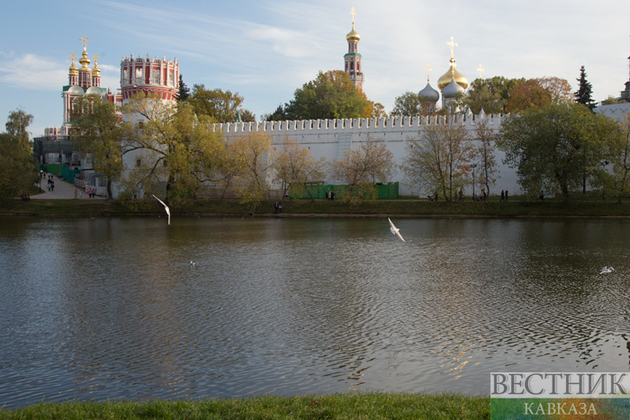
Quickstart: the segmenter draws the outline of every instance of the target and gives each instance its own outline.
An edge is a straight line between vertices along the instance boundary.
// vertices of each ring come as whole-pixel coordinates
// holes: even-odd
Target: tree
[[[288,119],[287,113],[286,113],[282,104],[280,104],[274,113],[270,114],[266,114],[263,119],[266,121],[283,121]]]
[[[606,99],[601,102],[602,105],[609,105],[625,103],[624,101],[619,100],[615,99],[612,95],[609,95]]]
[[[447,125],[432,125],[424,126],[421,138],[408,139],[406,146],[406,155],[403,161],[402,168],[405,174],[405,181],[411,188],[418,187],[424,192],[433,195],[439,191],[449,202],[457,195],[458,191],[468,184],[468,175],[471,169],[469,163],[471,159],[472,146],[465,126],[449,124]]]
[[[377,142],[368,137],[367,141],[363,143],[357,148],[346,151],[345,156],[343,160],[333,162],[331,170],[333,177],[348,186],[348,191],[341,198],[351,202],[356,202],[366,199],[377,199],[376,182],[386,182],[391,178],[394,169],[393,154],[388,149],[384,142]]]
[[[195,84],[191,95],[189,101],[192,106],[195,113],[199,116],[204,115],[210,118],[212,122],[224,123],[229,122],[237,122],[239,112],[243,121],[255,121],[255,116],[249,111],[243,109],[242,105],[244,98],[237,93],[233,93],[228,90],[224,92],[221,89],[207,90],[203,84]]]
[[[123,144],[131,135],[131,123],[122,121],[121,115],[117,114],[114,103],[105,102],[97,95],[88,95],[74,99],[71,118],[72,122],[71,135],[76,151],[86,154],[91,154],[94,162],[94,169],[107,177],[107,196],[112,198],[112,183],[119,178],[123,169]]]
[[[549,104],[553,102],[553,97],[551,92],[540,85],[536,79],[531,79],[524,82],[520,83],[513,88],[510,93],[510,97],[507,101],[506,110],[509,113],[515,113],[523,111],[533,107],[541,107]]]
[[[162,101],[159,96],[135,97],[124,107],[124,112],[128,119],[141,117],[143,121],[137,125],[135,134],[128,139],[123,152],[134,152],[136,157],[135,166],[130,172],[128,181],[134,186],[142,188],[146,192],[163,193],[165,188],[167,204],[172,199],[186,198],[192,196],[203,181],[210,181],[218,166],[217,160],[224,146],[219,137],[207,129],[209,118],[203,115],[197,116],[190,105],[177,106]]]
[[[255,208],[265,199],[270,188],[269,178],[273,163],[269,157],[272,138],[268,135],[260,132],[252,132],[252,133],[231,139],[226,145],[230,174],[229,172],[231,186],[241,200],[241,204]]]
[[[518,84],[525,82],[525,79],[510,79],[500,76],[496,76],[491,78],[485,79],[478,78],[473,81],[467,90],[463,102],[476,114],[483,109],[486,114],[503,114],[507,113],[506,107],[512,91]]]
[[[377,102],[372,102],[370,101],[371,106],[371,110],[369,113],[369,118],[387,118],[388,116],[387,112],[386,112],[384,107],[381,103]]]
[[[571,87],[569,83],[566,79],[555,77],[543,77],[534,79],[538,85],[550,92],[552,101],[555,103],[564,103],[569,102],[573,100],[573,95],[571,92]]]
[[[176,100],[179,102],[183,101],[187,101],[190,97],[190,90],[184,82],[183,79],[182,75],[180,73],[179,77],[178,92],[176,95]]]
[[[291,193],[297,195],[308,193],[312,201],[314,199],[309,188],[310,185],[322,182],[325,176],[326,162],[325,158],[315,159],[307,148],[304,147],[290,138],[286,137],[281,151],[276,154],[274,161],[274,167],[276,171],[276,179],[282,182],[285,187],[290,186]]]
[[[587,75],[584,66],[581,66],[580,71],[580,78],[576,79],[579,83],[578,90],[574,93],[575,97],[577,103],[587,106],[589,110],[593,111],[595,107],[595,103],[592,98],[592,84],[586,80]]]
[[[6,132],[0,134],[0,199],[5,200],[11,199],[19,196],[23,200],[28,200],[30,196],[30,189],[39,179],[36,160],[34,159],[27,129],[33,119],[32,115],[18,109],[9,113],[6,125]]]
[[[325,73],[320,71],[315,79],[304,84],[302,88],[295,90],[294,99],[284,106],[288,120],[321,119],[362,118],[369,118],[372,111],[371,103],[361,91],[357,89],[345,72],[341,71],[329,71]]]
[[[411,117],[420,115],[421,111],[421,105],[422,101],[420,96],[416,93],[410,91],[406,91],[403,95],[395,98],[394,107],[390,114],[393,116],[403,117],[404,116]]]
[[[501,114],[504,110],[504,104],[499,92],[493,91],[491,89],[488,85],[484,85],[480,84],[467,91],[463,99],[463,103],[470,109],[473,114],[479,114],[482,110],[487,114]],[[476,79],[473,83],[475,82],[481,79]]]
[[[591,179],[602,169],[600,164],[605,157],[605,151],[614,137],[616,122],[604,116],[592,113],[583,105],[574,103],[564,104],[552,104],[540,107],[534,107],[520,113],[511,115],[503,121],[497,141],[497,146],[506,153],[504,163],[517,170],[520,184],[526,192],[532,195],[560,193],[566,202],[569,198],[569,193],[582,184],[584,179]]]
[[[477,123],[475,131],[475,140],[473,147],[473,153],[478,169],[478,180],[473,180],[473,183],[477,181],[484,186],[488,195],[490,195],[491,189],[496,183],[497,164],[496,161],[494,140],[495,134],[486,121]]]
[[[603,169],[600,173],[600,184],[604,189],[604,191],[609,191],[617,195],[619,203],[624,194],[630,193],[630,113],[627,113],[624,119],[619,122],[619,130],[616,136],[614,136],[615,141],[609,143],[610,147],[607,151],[607,155],[602,163]],[[609,163],[612,164],[611,170],[607,172],[606,167]]]

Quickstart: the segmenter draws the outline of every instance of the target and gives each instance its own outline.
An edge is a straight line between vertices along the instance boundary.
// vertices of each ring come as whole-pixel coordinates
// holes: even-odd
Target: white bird
[[[163,205],[165,209],[166,213],[168,217],[168,225],[170,225],[170,210],[168,206],[162,201],[154,195],[152,196]]]
[[[396,235],[404,242],[406,242],[400,233],[398,228],[396,228],[396,227],[390,219],[389,217],[388,220],[390,224],[390,231],[393,232],[391,233]]]
[[[600,275],[605,274],[607,274],[615,271],[613,267],[608,267],[606,266],[601,270]]]
[[[191,266],[195,266],[196,263],[195,262],[191,260],[190,263]]]

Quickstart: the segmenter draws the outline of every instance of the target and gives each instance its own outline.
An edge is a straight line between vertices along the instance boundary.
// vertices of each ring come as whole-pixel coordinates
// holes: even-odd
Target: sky
[[[62,87],[67,84],[72,51],[80,57],[82,50],[81,36],[88,36],[87,52],[90,58],[98,53],[103,86],[119,90],[120,60],[130,55],[177,59],[186,85],[202,84],[209,89],[231,90],[244,97],[243,107],[255,113],[258,119],[293,99],[295,90],[316,77],[318,71],[341,70],[349,47],[345,38],[352,27],[351,7],[356,9],[355,28],[361,37],[358,48],[363,60],[364,91],[369,99],[383,104],[387,112],[391,111],[396,97],[408,91],[418,92],[427,85],[427,64],[432,68],[430,83],[437,90],[437,79],[449,69],[450,50],[447,44],[453,36],[458,70],[471,82],[480,75],[479,66],[483,68],[482,77],[530,78],[552,76],[567,79],[575,92],[582,64],[596,101],[619,96],[629,78],[630,30],[627,23],[630,7],[629,0],[586,1],[582,0],[492,0],[462,1],[391,0],[387,2],[371,0],[312,0],[307,2],[267,0],[230,2],[226,1],[101,0],[65,1],[22,0],[5,2],[0,20],[0,118],[4,120],[12,110],[21,109],[35,116],[29,131],[35,136],[42,135],[45,127],[62,125],[63,116]]]

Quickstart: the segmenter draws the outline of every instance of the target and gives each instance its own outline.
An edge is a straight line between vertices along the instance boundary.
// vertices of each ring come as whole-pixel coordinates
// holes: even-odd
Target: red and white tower
[[[140,93],[146,96],[153,94],[157,94],[165,101],[175,101],[178,92],[179,74],[179,65],[177,60],[166,60],[165,56],[161,61],[157,57],[152,60],[148,56],[144,59],[140,57],[136,58],[132,54],[129,58],[125,57],[121,60],[121,79],[120,83],[121,87],[123,104],[127,102],[133,96]]]
[[[346,38],[348,42],[348,53],[344,55],[345,67],[345,73],[348,74],[351,80],[357,88],[362,91],[364,78],[362,70],[361,54],[358,53],[358,43],[360,39],[360,35],[355,31],[354,24],[355,9],[354,6],[351,10],[352,18],[352,29]]]

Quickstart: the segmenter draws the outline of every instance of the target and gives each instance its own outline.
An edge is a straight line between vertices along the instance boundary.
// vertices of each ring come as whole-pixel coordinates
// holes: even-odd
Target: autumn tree
[[[511,115],[503,121],[497,140],[497,146],[506,153],[504,163],[517,170],[520,184],[527,193],[536,196],[542,193],[553,195],[557,192],[561,194],[565,201],[569,199],[569,194],[582,184],[585,177],[590,180],[602,169],[601,164],[610,143],[615,138],[616,122],[602,115],[596,115],[583,105],[574,103],[552,104],[540,107],[533,107],[520,113]]]
[[[405,176],[405,183],[412,189],[418,188],[428,194],[439,193],[448,200],[454,199],[460,189],[464,188],[469,182],[468,175],[470,171],[470,162],[472,155],[472,147],[468,133],[465,127],[457,124],[445,124],[443,125],[428,125],[424,127],[420,137],[408,139],[406,146],[406,155],[401,166]]]
[[[326,169],[326,162],[325,158],[315,159],[307,148],[304,147],[290,138],[286,137],[283,142],[281,151],[277,152],[274,159],[274,168],[276,172],[276,179],[282,183],[285,187],[290,186],[290,193],[297,195],[308,194],[313,201],[314,199],[308,186],[324,181]]]
[[[134,133],[125,143],[125,152],[134,152],[135,166],[131,168],[128,181],[147,192],[162,193],[165,189],[167,201],[191,196],[203,181],[211,181],[209,175],[214,173],[223,144],[218,136],[207,129],[209,119],[206,115],[197,116],[190,105],[177,106],[163,102],[157,95],[148,98],[135,97],[125,106],[124,112],[128,119],[135,120],[142,119],[136,124]]]
[[[357,89],[345,72],[341,71],[328,71],[324,73],[320,71],[315,79],[304,84],[302,88],[297,89],[294,94],[294,99],[284,106],[287,120],[321,119],[362,118],[370,118],[373,107],[364,93]]]
[[[367,141],[361,143],[359,147],[353,148],[345,152],[344,160],[334,161],[331,165],[331,173],[333,177],[342,183],[347,186],[347,190],[341,198],[347,201],[355,203],[365,199],[371,200],[377,198],[376,182],[387,182],[391,179],[394,170],[393,155],[384,142],[379,142],[368,137]]]
[[[9,113],[5,133],[0,133],[0,200],[6,200],[18,197],[28,201],[30,195],[30,188],[40,179],[37,170],[37,163],[34,158],[27,129],[33,119],[32,115],[19,109]]]
[[[574,93],[576,102],[587,106],[592,112],[595,107],[595,102],[592,98],[592,84],[587,80],[587,76],[584,65],[580,67],[580,76],[577,80],[579,84],[578,90]]]
[[[88,95],[74,99],[71,118],[72,122],[70,134],[77,152],[93,155],[94,169],[99,173],[107,177],[107,196],[112,197],[112,183],[119,178],[123,169],[124,142],[131,136],[131,122],[122,122],[122,116],[117,112],[114,103],[104,102],[99,95]]]
[[[261,132],[253,132],[248,134],[235,137],[226,142],[226,153],[225,158],[228,164],[224,166],[220,165],[219,169],[224,171],[223,182],[229,182],[230,188],[232,188],[240,199],[241,204],[256,208],[261,201],[265,200],[270,189],[270,179],[273,166],[272,158],[270,160],[271,137]]]
[[[477,177],[479,179],[473,181],[485,186],[485,190],[489,196],[492,188],[496,183],[497,171],[498,173],[495,150],[495,133],[489,125],[487,121],[481,121],[476,124],[474,135],[474,141],[472,147],[475,163],[479,169]]]
[[[520,83],[512,89],[511,93],[506,105],[506,109],[507,113],[517,113],[532,108],[541,107],[552,103],[552,96],[551,92],[540,85],[536,79],[530,79],[525,82]]]
[[[229,90],[224,92],[221,89],[207,90],[203,84],[195,84],[189,99],[189,101],[195,113],[199,116],[203,115],[208,117],[210,121],[219,123],[236,122],[240,113],[241,120],[255,122],[255,115],[242,107],[244,98],[237,93],[233,93]]]

